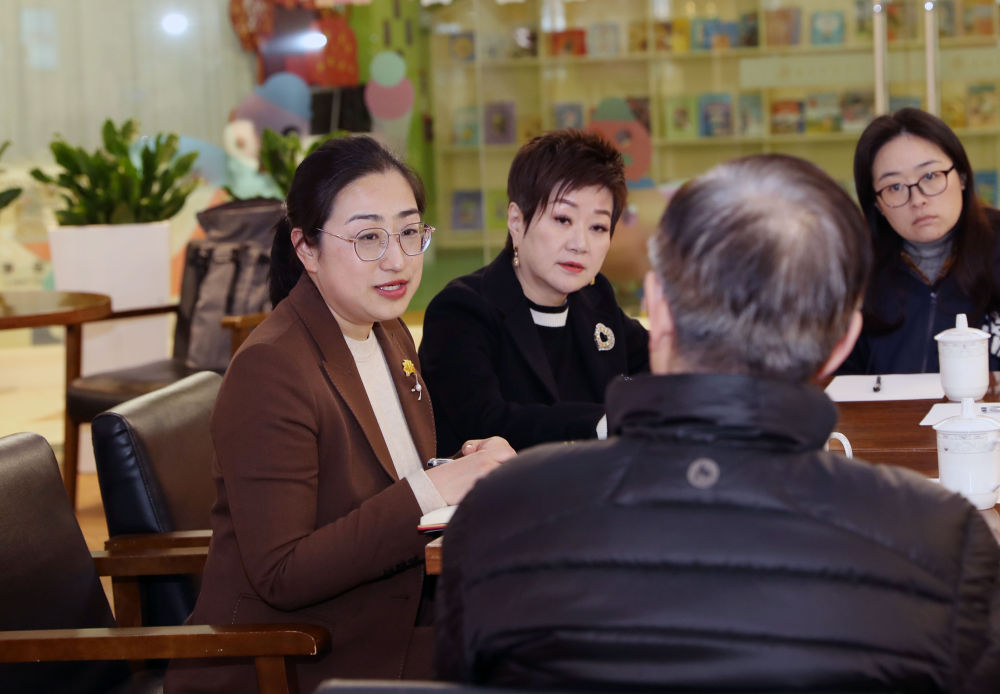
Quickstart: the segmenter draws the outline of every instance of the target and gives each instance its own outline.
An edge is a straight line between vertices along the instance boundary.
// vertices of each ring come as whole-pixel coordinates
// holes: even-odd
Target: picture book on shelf
[[[599,22],[588,27],[586,37],[586,45],[590,55],[613,55],[621,52],[620,44],[619,25],[615,22]]]
[[[553,104],[554,120],[554,127],[557,129],[569,128],[578,129],[583,129],[585,125],[584,120],[584,112],[582,104],[578,102],[562,102]]]
[[[781,99],[771,102],[771,134],[779,135],[790,134],[801,134],[804,130],[804,110],[802,101],[791,99]]]
[[[455,190],[452,196],[451,225],[453,230],[460,231],[481,230],[483,226],[483,209],[482,190]]]
[[[550,33],[550,54],[554,56],[567,55],[581,56],[587,54],[586,37],[586,31],[581,28],[574,28]]]
[[[489,144],[509,144],[516,142],[516,131],[515,102],[511,101],[485,103],[484,109],[484,143]]]
[[[912,40],[916,39],[918,22],[918,11],[922,9],[922,3],[906,2],[893,2],[885,4],[886,26],[888,41]]]
[[[949,90],[941,94],[941,119],[952,128],[962,128],[966,126],[966,95]]]
[[[798,45],[800,41],[801,21],[801,8],[789,6],[775,9],[765,10],[766,42],[767,46],[777,46]]]
[[[844,43],[845,35],[845,19],[843,11],[825,10],[813,12],[811,16],[811,44],[816,45],[838,45]]]
[[[673,50],[673,23],[670,21],[654,21],[652,24],[653,50],[662,52]]]
[[[920,95],[910,94],[890,94],[889,99],[889,111],[893,112],[903,108],[915,108],[920,109],[922,101]]]
[[[991,127],[1000,124],[1000,119],[997,89],[995,83],[980,83],[969,85],[967,93],[966,114],[967,127]]]
[[[728,136],[733,134],[731,95],[727,93],[703,93],[698,96],[698,129],[699,135],[707,137]]]
[[[957,36],[958,29],[958,25],[956,21],[956,15],[955,0],[936,0],[934,7],[937,21],[938,33],[939,37],[945,38]]]
[[[536,28],[530,25],[517,25],[512,28],[510,32],[510,39],[508,43],[509,49],[509,57],[514,58],[538,57],[538,33]]]
[[[627,51],[630,53],[643,53],[648,51],[648,43],[647,24],[645,20],[636,20],[629,23],[627,35]]]
[[[826,133],[839,132],[841,128],[842,114],[839,94],[833,92],[809,93],[805,100],[805,111],[804,116],[806,133]]]
[[[963,34],[968,35],[990,35],[994,34],[993,9],[996,0],[963,0]]]
[[[457,145],[468,145],[470,146],[479,144],[479,118],[477,106],[471,105],[457,108],[452,114],[452,134],[451,143]]]
[[[739,26],[737,22],[717,20],[707,27],[709,48],[713,50],[718,50],[736,47],[739,45]]]
[[[698,137],[698,112],[697,97],[688,95],[669,96],[664,99],[664,131],[668,140],[689,140]]]
[[[475,59],[475,36],[473,32],[460,32],[449,36],[448,41],[449,56],[454,60],[465,61],[471,61]]]
[[[690,30],[690,50],[695,51],[704,51],[711,49],[710,27],[720,20],[713,17],[695,17],[691,19]]]
[[[872,4],[871,0],[855,0],[854,20],[854,35],[856,40],[863,41],[870,41],[873,37],[873,19]]]
[[[486,204],[485,208],[486,220],[486,227],[489,229],[507,229],[507,219],[508,201],[506,189],[496,189],[488,189],[486,192]]]
[[[848,91],[843,94],[841,102],[841,129],[845,132],[861,132],[874,117],[874,94],[870,91]]]
[[[669,23],[672,28],[671,37],[671,43],[672,51],[676,53],[683,53],[691,50],[691,18],[680,16],[682,17],[676,17]]]
[[[973,172],[976,193],[981,200],[992,207],[998,207],[998,193],[998,177],[997,170],[977,170]]]
[[[760,137],[766,134],[765,122],[763,115],[762,95],[758,92],[740,94],[738,100],[738,134],[747,137]]]
[[[758,13],[755,11],[740,14],[737,24],[737,32],[738,38],[737,45],[741,47],[755,47],[759,45],[759,30]]]

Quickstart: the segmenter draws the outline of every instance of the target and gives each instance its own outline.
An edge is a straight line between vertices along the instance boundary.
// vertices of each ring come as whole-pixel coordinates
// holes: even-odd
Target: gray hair
[[[727,162],[688,182],[672,198],[649,245],[650,261],[670,305],[674,323],[674,350],[689,370],[739,372],[804,382],[820,368],[849,327],[852,313],[858,308],[872,263],[867,226],[858,208],[840,186],[815,165],[790,155],[753,155]]]

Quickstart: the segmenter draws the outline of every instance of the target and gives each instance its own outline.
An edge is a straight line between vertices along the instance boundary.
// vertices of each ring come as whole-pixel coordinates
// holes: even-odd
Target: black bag
[[[206,232],[206,238],[193,240],[188,243],[186,250],[174,351],[175,356],[184,355],[186,366],[223,372],[231,356],[230,332],[221,326],[222,316],[264,312],[271,309],[267,284],[271,243],[274,227],[284,214],[281,200],[254,199],[230,202],[198,213],[198,218]]]

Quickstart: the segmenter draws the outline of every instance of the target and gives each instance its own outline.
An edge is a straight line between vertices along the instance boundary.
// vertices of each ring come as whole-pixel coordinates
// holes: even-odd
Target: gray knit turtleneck
[[[904,239],[902,248],[929,282],[933,284],[937,279],[944,265],[950,256],[953,247],[954,229],[937,240],[928,242],[913,242]]]

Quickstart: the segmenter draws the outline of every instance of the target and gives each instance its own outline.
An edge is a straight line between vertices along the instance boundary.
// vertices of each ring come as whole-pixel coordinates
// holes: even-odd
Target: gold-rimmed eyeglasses
[[[892,208],[900,207],[908,203],[910,199],[912,188],[917,187],[924,196],[931,197],[941,195],[948,187],[948,174],[955,169],[954,163],[949,169],[926,172],[913,184],[901,183],[894,183],[884,187],[876,192],[876,196],[880,198],[884,204]]]
[[[352,238],[347,238],[321,228],[317,229],[332,237],[354,244],[355,252],[361,261],[375,261],[384,256],[391,237],[396,236],[404,254],[411,256],[416,256],[425,252],[430,243],[435,227],[423,222],[408,224],[397,233],[391,233],[383,228],[370,228],[361,230]]]

